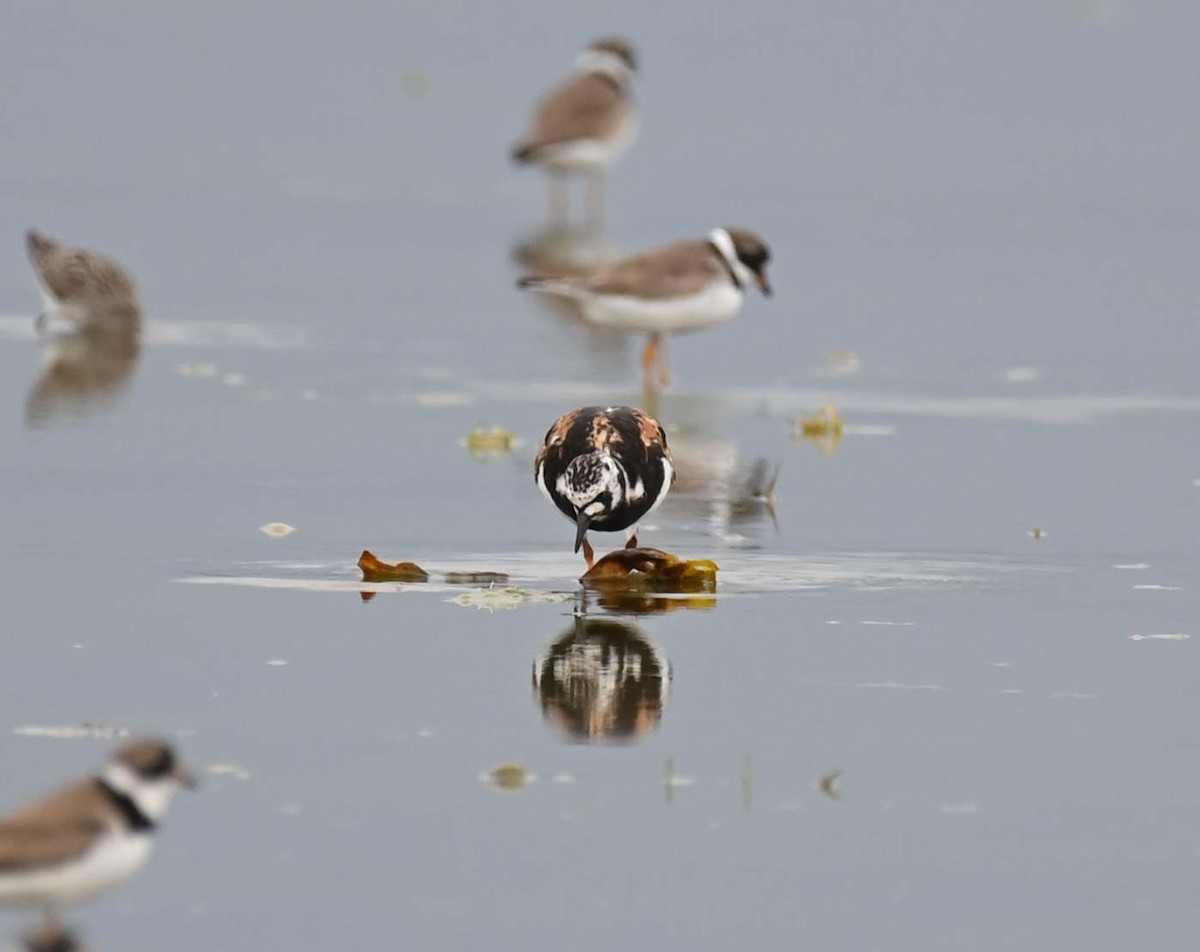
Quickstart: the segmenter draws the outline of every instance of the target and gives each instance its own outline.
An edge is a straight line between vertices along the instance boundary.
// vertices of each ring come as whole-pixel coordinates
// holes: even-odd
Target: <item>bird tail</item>
[[[527,164],[531,162],[535,159],[536,151],[533,147],[526,143],[518,143],[511,149],[510,156],[513,161],[519,164]]]
[[[527,275],[518,279],[517,287],[523,290],[530,290],[535,292],[571,298],[579,297],[580,287],[562,278],[534,275]]]

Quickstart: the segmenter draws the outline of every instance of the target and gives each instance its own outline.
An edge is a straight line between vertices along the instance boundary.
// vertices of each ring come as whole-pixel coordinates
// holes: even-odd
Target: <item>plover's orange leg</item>
[[[671,383],[671,376],[668,365],[666,341],[665,336],[661,341],[657,350],[658,376],[660,385],[665,388]]]
[[[642,359],[644,378],[648,386],[656,388],[665,387],[670,381],[670,376],[665,357],[665,342],[662,334],[656,332],[650,334]]]
[[[585,536],[582,545],[582,549],[589,570],[591,570],[594,565],[594,550]]]

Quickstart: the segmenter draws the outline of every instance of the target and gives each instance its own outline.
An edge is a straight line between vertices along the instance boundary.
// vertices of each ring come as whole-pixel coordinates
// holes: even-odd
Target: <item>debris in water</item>
[[[131,736],[128,728],[86,723],[78,725],[23,725],[12,728],[12,733],[19,736],[40,737],[69,740],[80,739],[97,739],[108,740]]]
[[[570,601],[573,596],[569,593],[540,592],[512,587],[499,588],[493,587],[466,592],[449,600],[453,604],[489,611],[504,610],[513,610],[527,604]]]
[[[824,795],[836,801],[841,801],[842,797],[840,791],[839,784],[842,773],[840,770],[834,770],[821,777],[818,783],[817,789]]]
[[[1183,633],[1159,633],[1155,634],[1136,634],[1129,636],[1130,640],[1140,641],[1145,640],[1181,641],[1190,639],[1190,635]]]
[[[282,522],[271,522],[259,527],[259,531],[268,536],[274,538],[284,538],[296,531],[296,527],[290,525]]]
[[[1041,540],[1049,535],[1048,531],[1039,526],[1036,526],[1028,531],[1027,535],[1035,540]]]
[[[1007,383],[1030,383],[1035,382],[1041,379],[1042,373],[1038,368],[1030,366],[1012,366],[1005,369],[1002,374],[1003,381]]]
[[[497,789],[508,791],[519,791],[536,780],[536,776],[527,770],[522,764],[515,762],[506,762],[495,767],[481,776],[482,781],[490,784]]]
[[[659,549],[638,547],[618,549],[600,558],[580,580],[588,587],[604,591],[613,589],[641,593],[648,592],[662,594],[712,593],[716,591],[718,566],[710,560],[685,560],[674,554]]]
[[[855,376],[863,370],[863,361],[857,354],[847,348],[839,348],[824,356],[822,363],[827,373],[831,376]]]
[[[229,762],[217,762],[209,765],[205,770],[209,775],[221,777],[229,777],[236,780],[243,781],[251,779],[251,773],[245,768],[237,764]]]
[[[183,363],[175,366],[175,372],[182,376],[199,379],[213,378],[218,371],[216,366],[210,363]]]
[[[277,659],[270,659],[265,662],[266,665],[276,667],[286,666],[288,664],[287,660],[275,658]]]
[[[384,563],[368,550],[364,549],[357,564],[362,573],[362,580],[368,582],[396,581],[413,582],[426,582],[429,578],[429,574],[414,562]]]
[[[420,406],[434,408],[453,407],[471,404],[471,397],[467,393],[452,391],[429,391],[421,393],[416,396],[416,401]]]
[[[485,571],[459,571],[445,573],[444,580],[447,584],[478,585],[488,585],[503,584],[509,582],[509,577],[506,573]]]
[[[832,404],[826,404],[818,414],[807,416],[797,416],[792,423],[792,438],[807,440],[816,443],[823,452],[831,454],[836,451],[844,434],[844,424],[836,407]]]
[[[428,95],[431,83],[429,74],[423,69],[419,67],[414,67],[403,72],[398,78],[398,89],[403,98],[414,102],[422,100]]]
[[[478,424],[472,428],[464,439],[459,440],[459,445],[464,446],[473,457],[479,459],[495,458],[511,454],[514,449],[523,444],[514,432],[494,424]]]

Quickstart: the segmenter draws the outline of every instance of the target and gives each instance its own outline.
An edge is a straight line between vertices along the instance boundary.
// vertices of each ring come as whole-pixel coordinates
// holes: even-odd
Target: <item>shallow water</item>
[[[4,580],[0,802],[13,804],[96,763],[120,730],[167,732],[208,775],[203,792],[176,805],[150,869],[119,894],[74,915],[95,948],[261,949],[393,945],[415,948],[681,948],[1109,949],[1193,947],[1198,810],[1196,528],[1200,455],[1194,177],[1195,12],[1102,0],[1022,7],[867,6],[843,14],[772,3],[751,17],[672,18],[673,5],[630,5],[613,14],[644,49],[644,136],[613,180],[609,234],[572,255],[628,250],[728,221],[756,226],[773,243],[775,300],[752,300],[733,324],[671,343],[676,383],[660,404],[681,477],[642,541],[722,566],[716,596],[580,604],[570,528],[535,491],[531,457],[552,419],[584,401],[639,401],[638,341],[594,333],[513,288],[542,215],[541,183],[502,162],[530,98],[601,24],[566,7],[364,9],[355,18],[300,6],[282,31],[267,5],[245,7],[235,31],[216,9],[181,7],[150,23],[133,4],[92,11],[26,6],[0,40],[9,157],[0,185],[13,240],[0,261],[0,571]],[[67,384],[31,328],[38,299],[18,233],[26,223],[114,254],[140,279],[147,305],[147,334],[134,357],[103,355]],[[362,549],[429,568],[428,584],[361,584],[355,563]],[[510,455],[476,460],[460,443],[479,422],[502,424],[523,441]],[[794,420],[832,402],[848,424],[837,446],[796,437]],[[464,569],[506,572],[508,595],[443,580]],[[495,789],[488,772],[512,762],[534,776],[516,791]],[[110,116],[77,88],[96,81],[132,109]],[[774,512],[752,492],[778,467]]]

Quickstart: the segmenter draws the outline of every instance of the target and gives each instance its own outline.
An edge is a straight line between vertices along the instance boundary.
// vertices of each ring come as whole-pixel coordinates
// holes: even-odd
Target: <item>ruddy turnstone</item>
[[[746,285],[754,281],[766,297],[772,293],[765,269],[770,257],[769,247],[759,236],[743,228],[715,228],[705,239],[682,241],[592,269],[582,274],[553,277],[527,276],[520,279],[517,286],[576,301],[586,318],[595,324],[627,331],[645,331],[651,335],[642,359],[648,380],[656,372],[660,382],[666,382],[666,363],[663,351],[663,335],[697,331],[732,318],[742,307]]]
[[[140,740],[121,747],[98,776],[81,780],[23,808],[0,821],[0,904],[42,907],[49,921],[56,919],[59,908],[114,887],[137,871],[150,856],[154,833],[179,787],[194,787],[194,778],[179,765],[171,748],[158,741]]]
[[[519,163],[540,164],[552,174],[551,195],[551,219],[564,219],[566,214],[565,173],[587,173],[591,178],[590,203],[593,220],[601,216],[604,171],[633,143],[638,126],[629,93],[629,86],[638,66],[632,45],[619,37],[606,37],[593,42],[576,57],[574,74],[554,88],[537,106],[529,132],[511,151],[513,159]]]
[[[135,284],[118,264],[104,255],[84,249],[65,246],[32,229],[26,232],[27,251],[37,274],[46,307],[37,319],[37,328],[42,329],[49,318],[57,316],[70,321],[77,330],[122,333],[136,332],[140,322],[140,307]]]
[[[589,527],[601,531],[627,531],[627,546],[636,546],[638,523],[664,500],[676,476],[663,427],[646,414],[634,408],[589,406],[571,411],[559,418],[547,433],[535,462],[535,479],[541,489],[563,514],[576,523],[575,552],[582,547],[589,569],[594,563],[594,552],[586,537]]]

